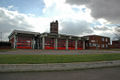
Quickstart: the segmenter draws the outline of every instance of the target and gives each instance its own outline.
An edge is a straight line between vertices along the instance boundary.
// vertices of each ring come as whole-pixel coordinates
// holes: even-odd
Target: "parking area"
[[[106,54],[115,53],[120,53],[119,49],[118,51],[112,50],[36,50],[38,49],[34,50],[24,50],[20,49],[18,50],[10,51],[0,52],[0,54],[27,54],[25,55],[37,54],[41,55],[42,54],[57,55],[75,55],[88,54],[101,54],[108,53]]]

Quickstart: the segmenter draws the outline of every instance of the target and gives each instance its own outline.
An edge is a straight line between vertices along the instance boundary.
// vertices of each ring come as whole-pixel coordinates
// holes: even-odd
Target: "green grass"
[[[97,51],[95,50],[100,51],[120,51],[120,49],[90,49],[88,50],[92,50]]]
[[[104,49],[106,50],[110,51],[108,50],[113,51],[120,51],[120,49]]]
[[[83,54],[81,55],[0,55],[0,64],[34,64],[49,63],[64,63],[79,62],[86,62],[101,61],[105,61],[116,60],[120,60],[120,54]]]
[[[13,51],[18,50],[13,48],[11,49],[0,49],[0,53],[1,52]]]

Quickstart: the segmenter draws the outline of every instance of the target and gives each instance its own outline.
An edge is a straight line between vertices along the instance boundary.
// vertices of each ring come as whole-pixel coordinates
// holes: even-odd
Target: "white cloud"
[[[90,22],[91,24],[94,20],[94,18],[89,14],[91,14],[91,10],[86,7],[85,5],[77,6],[73,5],[73,6],[70,5],[65,3],[65,0],[53,0],[53,1],[49,3],[49,0],[44,0],[46,6],[43,10],[44,13],[46,18],[47,17],[48,17],[52,19],[53,20],[57,20],[55,19],[59,20],[60,24],[60,29],[63,30],[59,32],[72,34],[75,35],[73,34],[78,35],[83,34],[83,32],[87,32],[91,31],[90,28]],[[75,33],[71,32],[71,29],[77,30]],[[79,30],[81,31],[82,30],[87,30],[87,31],[77,32]],[[67,28],[69,27],[69,29],[65,29]],[[81,28],[83,29],[80,30],[80,27]],[[85,11],[82,10],[85,9]],[[89,23],[89,27],[88,25]],[[75,10],[76,9],[78,10]],[[75,23],[78,23],[76,24]],[[74,24],[76,25],[74,25],[73,24]],[[69,25],[72,25],[72,26]]]
[[[11,9],[15,6],[11,5],[7,7],[9,8],[7,9]]]
[[[53,0],[53,1],[49,3],[50,0],[44,0],[46,6],[43,10],[43,11],[45,15],[46,16],[50,18],[57,19],[65,19],[63,20],[67,19],[71,19],[82,20],[89,20],[90,21],[91,19],[91,22],[93,18],[92,17],[90,14],[91,13],[90,9],[88,9],[85,5],[79,6],[72,6],[68,4],[65,3],[65,0]],[[84,12],[83,13],[82,8],[86,8],[86,12]],[[78,9],[77,13],[74,9],[73,11],[73,8],[77,8]]]
[[[46,13],[48,18],[49,16],[52,17],[53,20],[58,19],[59,19],[60,23],[61,30],[62,30],[61,32],[73,34],[75,34],[79,35],[84,33],[82,32],[87,32],[83,34],[96,34],[99,35],[110,34],[114,33],[114,28],[116,27],[109,26],[105,26],[112,23],[103,18],[96,19],[91,16],[92,11],[89,8],[82,4],[83,5],[72,5],[65,3],[65,0],[60,0],[62,2],[59,2],[59,0],[55,0],[54,1],[49,3],[50,0],[44,0],[47,7],[45,7],[43,11],[44,11],[45,15]],[[94,24],[94,22],[99,22],[101,25],[96,24],[93,26],[89,24]],[[93,30],[93,33],[86,33],[90,31]],[[78,32],[72,31],[70,30],[73,29],[77,31]],[[83,30],[80,34],[79,30],[80,31]],[[73,10],[76,9],[78,10]],[[84,8],[84,12],[83,10]],[[73,26],[70,26],[71,25]],[[67,28],[69,29],[66,29]]]
[[[8,35],[9,34],[15,29],[21,30],[34,31],[43,32],[48,31],[47,29],[49,28],[49,24],[51,20],[48,18],[37,17],[36,19],[36,17],[32,17],[26,14],[23,14],[16,11],[11,11],[5,8],[0,8],[0,32],[4,33],[3,34],[2,36],[6,36],[2,38],[5,40],[9,40],[7,39]]]

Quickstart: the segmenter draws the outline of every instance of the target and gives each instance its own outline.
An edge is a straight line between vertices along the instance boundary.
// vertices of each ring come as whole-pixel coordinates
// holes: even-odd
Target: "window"
[[[96,44],[94,43],[89,43],[89,46],[92,47],[96,47]]]
[[[107,37],[106,39],[106,43],[108,41]]]
[[[91,43],[89,43],[89,46],[92,47]]]
[[[91,42],[95,42],[95,40],[91,40]]]
[[[104,41],[104,38],[102,38],[102,41]]]
[[[93,43],[93,46],[96,47],[96,45],[97,44]]]

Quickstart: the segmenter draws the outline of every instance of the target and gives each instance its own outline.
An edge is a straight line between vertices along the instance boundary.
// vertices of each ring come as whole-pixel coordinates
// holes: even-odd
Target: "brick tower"
[[[55,22],[51,22],[50,25],[50,33],[58,34],[58,21],[56,20]]]

